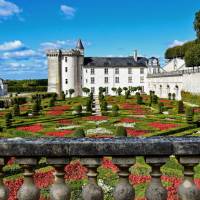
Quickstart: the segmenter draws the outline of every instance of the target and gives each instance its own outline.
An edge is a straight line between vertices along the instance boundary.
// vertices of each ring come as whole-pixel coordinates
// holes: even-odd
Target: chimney
[[[137,50],[134,50],[133,57],[136,62],[137,62],[138,58],[137,54]]]

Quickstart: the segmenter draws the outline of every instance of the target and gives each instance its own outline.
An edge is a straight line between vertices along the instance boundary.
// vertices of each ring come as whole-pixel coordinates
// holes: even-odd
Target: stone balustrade
[[[34,167],[38,164],[38,160],[42,157],[47,157],[47,163],[55,168],[55,180],[50,189],[50,198],[53,200],[70,200],[71,191],[69,187],[65,182],[64,177],[64,166],[70,162],[71,158],[78,157],[83,165],[88,168],[88,184],[83,187],[82,192],[82,196],[83,200],[103,200],[104,196],[102,188],[98,185],[97,180],[98,173],[97,170],[101,163],[101,158],[105,156],[112,156],[114,162],[119,168],[119,181],[114,190],[113,196],[115,200],[133,200],[135,196],[134,190],[129,181],[129,168],[134,165],[136,156],[144,156],[147,164],[152,167],[151,176],[151,181],[146,191],[146,196],[147,200],[167,200],[167,191],[163,186],[160,179],[161,175],[160,167],[166,163],[170,155],[174,155],[178,158],[180,163],[184,166],[184,179],[178,190],[178,194],[181,200],[200,200],[200,192],[194,183],[193,179],[194,171],[194,166],[200,163],[200,138],[166,138],[158,137],[156,138],[127,138],[105,139],[90,139],[86,138],[78,139],[66,139],[60,138],[44,139],[0,139],[0,199],[4,200],[8,199],[8,190],[3,183],[3,176],[2,167],[6,164],[6,160],[10,157],[16,157],[16,162],[21,165],[24,171],[24,182],[18,193],[18,200],[35,200],[39,199],[40,193],[33,180],[34,171]]]

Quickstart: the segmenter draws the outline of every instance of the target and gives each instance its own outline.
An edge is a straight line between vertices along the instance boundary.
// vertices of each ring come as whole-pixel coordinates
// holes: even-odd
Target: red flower
[[[43,130],[43,126],[40,124],[33,124],[35,125],[25,126],[17,127],[16,129],[20,131],[33,132],[33,133],[42,131]]]
[[[148,131],[144,130],[138,130],[127,128],[126,131],[127,129],[127,134],[131,136],[139,136],[144,135],[148,133]]]
[[[168,124],[157,122],[151,122],[153,123],[149,123],[148,125],[154,128],[156,128],[162,130],[166,130],[178,127],[180,125],[176,124]]]
[[[90,116],[83,119],[86,119],[84,120],[91,121],[101,121],[106,120],[109,118],[105,116]]]
[[[59,124],[64,125],[68,125],[72,124],[72,121],[68,119],[62,119],[58,121]]]
[[[135,185],[149,182],[151,179],[151,177],[150,176],[146,176],[142,175],[144,176],[139,175],[135,175],[131,174],[129,177],[129,179],[131,183],[131,184]]]
[[[102,161],[102,167],[106,169],[110,169],[114,172],[118,172],[119,170],[117,166],[113,164],[112,160],[111,160],[107,158],[103,158]]]
[[[56,106],[51,109],[53,110],[48,111],[47,114],[50,115],[56,115],[57,116],[58,115],[62,115],[65,111],[70,110],[71,107],[69,106]]]
[[[50,115],[54,116],[61,115],[65,112],[61,110],[50,110],[52,111],[48,111],[47,114]]]
[[[120,120],[120,122],[125,123],[134,123],[138,121],[138,120],[131,118],[124,118]]]
[[[57,137],[63,137],[67,135],[73,134],[73,131],[71,130],[65,130],[61,131],[49,132],[45,133],[45,135]]]

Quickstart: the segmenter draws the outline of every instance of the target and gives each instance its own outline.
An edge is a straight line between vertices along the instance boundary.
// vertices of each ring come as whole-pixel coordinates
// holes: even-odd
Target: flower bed
[[[64,111],[60,110],[51,110],[47,112],[47,115],[56,116],[64,114]]]
[[[196,113],[200,113],[200,108],[194,108],[194,112]]]
[[[144,135],[148,133],[148,131],[144,130],[139,130],[131,129],[127,128],[126,131],[127,129],[127,134],[130,136],[140,136]]]
[[[57,116],[58,115],[62,115],[65,111],[70,110],[71,107],[69,106],[57,106],[53,107],[49,112],[48,110],[47,115],[52,115]]]
[[[72,124],[72,120],[66,119],[62,119],[57,122],[61,125],[71,125]]]
[[[48,132],[45,133],[45,135],[50,136],[59,137],[63,137],[67,135],[73,134],[73,131],[71,130],[64,130],[62,131]]]
[[[129,118],[122,118],[120,121],[120,122],[125,123],[134,123],[139,121],[137,119]]]
[[[85,119],[83,120],[92,121],[101,121],[108,120],[108,117],[104,116],[90,116],[82,119]]]
[[[179,126],[178,124],[172,124],[168,123],[167,125],[167,123],[153,122],[151,123],[149,123],[148,126],[161,130],[167,130],[175,128]]]
[[[35,125],[25,126],[17,127],[16,130],[29,132],[33,132],[33,133],[42,131],[43,130],[43,126],[40,124],[33,124]]]

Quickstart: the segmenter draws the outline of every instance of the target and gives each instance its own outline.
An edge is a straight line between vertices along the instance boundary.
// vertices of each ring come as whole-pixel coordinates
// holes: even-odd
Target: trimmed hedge
[[[198,105],[200,105],[200,94],[193,94],[189,92],[183,91],[181,91],[181,96],[183,101]]]

